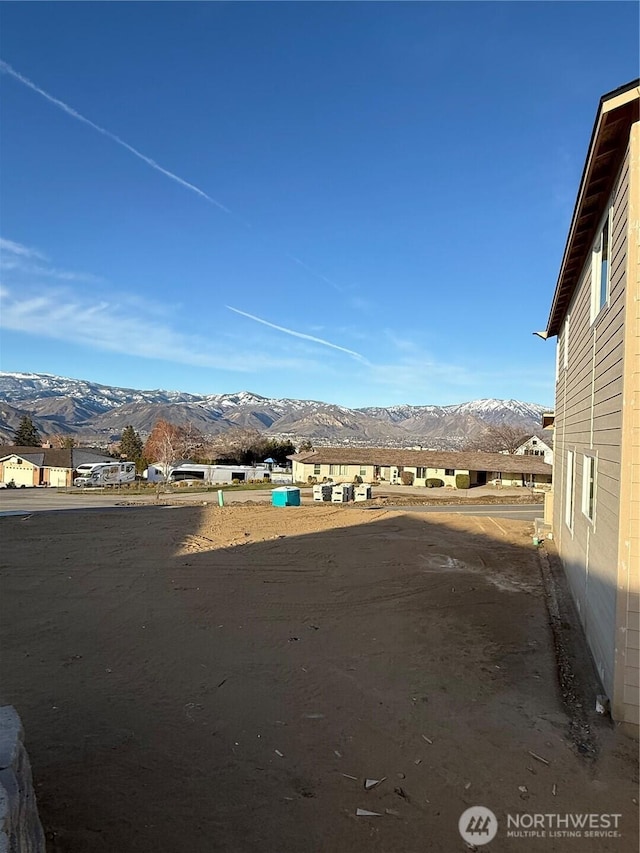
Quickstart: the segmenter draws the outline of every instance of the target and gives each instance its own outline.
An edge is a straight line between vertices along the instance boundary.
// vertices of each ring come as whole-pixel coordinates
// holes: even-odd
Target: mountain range
[[[191,423],[205,434],[214,435],[235,428],[257,429],[275,438],[290,438],[294,443],[307,438],[318,444],[417,446],[434,449],[455,449],[481,434],[489,426],[506,425],[521,429],[523,433],[541,433],[541,416],[546,406],[514,400],[485,399],[447,406],[435,405],[349,408],[319,401],[269,398],[245,391],[228,394],[198,395],[184,392],[122,388],[42,373],[18,373],[0,372],[0,440],[10,442],[22,416],[28,413],[42,436],[72,435],[84,443],[105,444],[118,439],[125,426],[131,425],[144,436],[160,417],[177,424]]]

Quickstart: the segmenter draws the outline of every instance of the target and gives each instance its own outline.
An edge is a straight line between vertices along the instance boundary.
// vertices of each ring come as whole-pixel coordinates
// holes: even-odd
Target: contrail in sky
[[[38,94],[73,118],[83,123],[114,142],[129,152],[155,170],[196,194],[242,223],[246,228],[253,228],[250,223],[198,187],[159,165],[156,161],[142,153],[115,134],[90,120],[69,105],[48,93],[16,70],[6,61],[0,60],[0,71],[9,75],[25,86]],[[340,286],[312,268],[292,254],[286,253],[288,257],[312,275],[340,292],[344,292]]]
[[[306,270],[312,275],[328,284],[339,292],[343,292],[342,288],[334,282],[312,268],[297,257],[287,252],[288,257]]]
[[[347,354],[364,364],[368,364],[367,359],[359,353],[317,337],[296,331],[280,326],[238,309],[227,305],[228,310],[271,328],[292,336],[317,343],[322,345]]]
[[[0,60],[0,70],[6,73],[43,97],[69,115],[110,139],[125,149],[157,171],[198,195],[228,214],[234,215],[231,210],[199,188],[159,165],[157,162],[143,154],[116,135],[93,122],[62,101],[54,97],[39,87],[30,80],[18,72],[5,61]]]

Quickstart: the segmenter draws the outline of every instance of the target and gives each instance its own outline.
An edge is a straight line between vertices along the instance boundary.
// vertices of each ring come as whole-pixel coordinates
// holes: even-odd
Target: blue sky
[[[638,9],[636,3],[6,3],[2,4],[1,159],[2,370],[56,373],[121,386],[211,393],[247,389],[264,395],[323,399],[347,405],[445,404],[483,397],[514,398],[547,404],[553,400],[554,346],[531,336],[534,329],[544,328],[599,96],[638,74]]]

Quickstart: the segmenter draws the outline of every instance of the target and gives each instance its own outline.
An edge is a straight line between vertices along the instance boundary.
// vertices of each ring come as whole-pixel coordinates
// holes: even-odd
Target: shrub
[[[232,481],[232,485],[239,485],[241,481],[237,478],[233,478]]]
[[[363,480],[361,476],[359,475],[355,475],[353,480],[353,484],[358,485],[362,484]]]
[[[401,475],[401,480],[403,484],[407,486],[412,486],[414,482],[414,477],[415,475],[411,472],[407,472],[403,471]]]
[[[457,489],[469,489],[470,485],[470,476],[467,474],[456,474],[455,479],[455,485]]]
[[[425,485],[429,488],[440,487],[444,486],[444,481],[438,478],[429,478],[425,480]]]

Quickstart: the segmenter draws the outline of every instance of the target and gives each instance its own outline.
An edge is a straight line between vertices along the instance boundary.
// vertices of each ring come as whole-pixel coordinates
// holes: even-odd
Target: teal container
[[[272,490],[272,505],[277,507],[296,506],[301,506],[300,489],[295,487],[280,487]]]

